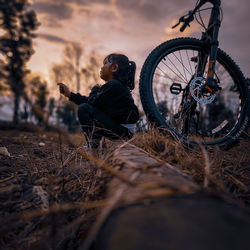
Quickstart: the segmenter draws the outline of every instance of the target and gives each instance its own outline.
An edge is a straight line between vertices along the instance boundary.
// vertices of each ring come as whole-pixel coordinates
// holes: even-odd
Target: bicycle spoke
[[[186,70],[190,75],[191,77],[192,75],[192,74],[185,66],[183,62],[183,59],[181,54],[179,50],[179,53],[181,58],[181,62],[175,54],[174,52],[173,54],[183,67],[183,70],[185,74],[187,80]],[[187,81],[188,83],[188,80]]]
[[[188,55],[187,50],[185,50],[186,52],[187,58],[191,72],[192,72],[192,76],[194,73],[191,66],[190,61],[190,59]],[[193,53],[193,57],[195,57],[194,54],[194,50]]]
[[[158,66],[157,65],[157,69],[158,69],[163,73],[165,77],[169,79],[173,82],[175,81],[169,76]],[[155,73],[156,76],[163,77],[163,75],[158,74],[160,73]]]
[[[183,78],[185,80],[186,80],[187,83],[188,81],[186,77],[185,79],[185,77],[180,71],[168,57],[167,58],[174,67],[179,73]],[[165,64],[164,61],[163,63]],[[173,52],[173,54],[174,54],[174,53]]]
[[[178,74],[164,62],[162,61],[163,64],[172,72],[181,80],[183,81],[183,79],[185,83],[185,78],[184,80],[181,76],[180,78],[180,75]]]
[[[169,76],[166,74],[168,73],[166,73],[158,66],[156,67],[169,79],[173,82],[175,82],[175,80]],[[179,77],[181,81],[181,82],[186,84],[185,80],[184,82],[183,79]],[[156,72],[156,74],[157,74],[157,73]],[[160,75],[159,74],[159,76],[160,76]],[[178,76],[178,75],[177,74],[177,76]]]

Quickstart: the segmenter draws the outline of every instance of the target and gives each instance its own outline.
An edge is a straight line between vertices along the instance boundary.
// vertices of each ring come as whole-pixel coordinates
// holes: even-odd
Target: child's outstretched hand
[[[65,84],[61,83],[57,83],[57,84],[59,87],[59,89],[60,93],[69,98],[70,97],[70,93],[69,89]]]

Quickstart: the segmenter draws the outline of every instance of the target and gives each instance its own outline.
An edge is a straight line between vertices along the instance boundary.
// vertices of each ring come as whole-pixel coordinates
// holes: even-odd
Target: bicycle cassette
[[[201,77],[195,77],[191,82],[189,88],[191,96],[199,103],[202,104],[209,104],[213,102],[216,96],[216,95],[212,89],[207,86],[205,86],[205,79],[204,79]]]

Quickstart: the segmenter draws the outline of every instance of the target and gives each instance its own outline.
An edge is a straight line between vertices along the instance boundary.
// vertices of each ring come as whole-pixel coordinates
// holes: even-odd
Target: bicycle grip
[[[183,32],[186,28],[188,25],[188,23],[184,23],[180,29],[181,32]]]

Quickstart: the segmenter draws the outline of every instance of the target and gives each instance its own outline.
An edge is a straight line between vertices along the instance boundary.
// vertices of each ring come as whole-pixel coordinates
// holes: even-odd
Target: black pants
[[[103,112],[89,104],[85,103],[78,106],[78,117],[83,131],[90,146],[94,147],[98,147],[100,139],[104,136],[110,138],[110,139],[125,138],[132,138],[133,134],[126,128],[122,126],[107,115]]]

